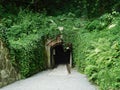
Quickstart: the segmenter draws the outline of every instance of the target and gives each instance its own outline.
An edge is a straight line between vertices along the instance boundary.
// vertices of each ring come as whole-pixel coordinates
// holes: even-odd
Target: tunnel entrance
[[[65,49],[64,48],[63,44],[60,44],[56,45],[52,47],[51,48],[51,53],[50,51],[51,55],[50,54],[51,58],[50,57],[51,61],[50,59],[52,67],[53,68],[59,65],[60,64],[70,64],[71,58],[71,51],[69,47]]]
[[[70,62],[70,51],[68,50],[65,51],[63,45],[62,44],[58,44],[60,45],[55,45],[57,46],[53,47],[53,58],[51,58],[55,61],[54,62],[55,65],[64,64],[69,64]]]
[[[57,39],[53,39],[49,40],[49,38],[46,43],[46,47],[47,61],[48,68],[53,68],[58,65],[61,64],[65,64],[70,66],[71,68],[72,66],[72,44],[70,43],[64,43],[62,39],[61,39],[59,35],[58,37],[55,38]]]

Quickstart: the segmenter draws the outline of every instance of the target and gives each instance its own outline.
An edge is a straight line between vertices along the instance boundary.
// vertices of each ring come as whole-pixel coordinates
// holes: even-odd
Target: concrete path
[[[79,73],[75,70],[72,69],[71,74],[68,74],[67,70],[65,65],[61,65],[56,68],[52,70],[49,70],[41,72],[31,77],[24,80],[21,80],[14,83],[5,87],[1,88],[0,90],[99,90],[97,89],[96,88],[96,87],[90,84],[87,79],[85,75]]]

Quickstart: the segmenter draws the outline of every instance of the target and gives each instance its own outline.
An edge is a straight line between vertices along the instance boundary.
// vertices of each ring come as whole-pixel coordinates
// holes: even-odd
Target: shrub
[[[118,76],[119,77],[120,60],[119,62],[120,56],[120,38],[119,40],[120,30],[119,32],[120,27],[118,23],[120,20],[119,14],[118,16],[110,15],[110,18],[112,17],[112,19],[110,19],[105,15],[97,19],[98,24],[98,25],[92,23],[95,22],[96,22],[96,20],[89,24],[87,30],[88,28],[88,32],[85,32],[79,31],[79,33],[77,33],[77,40],[75,43],[74,51],[75,59],[76,64],[80,71],[81,71],[86,74],[89,78],[89,80],[93,81],[94,82],[99,86],[101,90],[119,90],[120,87],[119,86],[120,84]],[[99,31],[100,30],[96,30],[99,25],[99,21],[98,20],[100,19],[103,21],[100,21],[102,24],[107,18],[108,22],[110,20],[110,23],[106,24],[108,25],[104,27],[104,28]],[[90,28],[90,27],[94,26],[95,28],[91,29],[93,30],[89,32]]]
[[[13,19],[12,20],[12,16],[10,16],[7,18],[3,18],[2,20],[1,29],[0,27],[2,34],[1,32],[1,37],[6,40],[8,41],[6,42],[10,44],[8,46],[10,51],[11,57],[11,61],[14,67],[16,67],[17,71],[21,74],[22,78],[24,78],[32,75],[46,68],[46,58],[45,49],[44,45],[45,45],[44,37],[45,31],[41,30],[43,29],[41,28],[45,26],[44,19],[45,19],[43,14],[41,15],[37,13],[33,13],[30,11],[24,10],[20,10],[20,11],[17,16]]]

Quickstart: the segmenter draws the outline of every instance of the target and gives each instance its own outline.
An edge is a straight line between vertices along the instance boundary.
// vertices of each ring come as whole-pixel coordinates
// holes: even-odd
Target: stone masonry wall
[[[7,48],[5,46],[1,39],[0,40],[0,88],[13,82],[19,79],[20,79],[20,75],[17,73],[15,69],[12,65],[9,59],[9,52]]]

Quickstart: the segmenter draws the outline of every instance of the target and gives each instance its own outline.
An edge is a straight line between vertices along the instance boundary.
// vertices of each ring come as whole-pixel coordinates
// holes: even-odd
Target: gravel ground
[[[88,80],[85,75],[79,73],[75,70],[73,69],[71,70],[71,74],[68,74],[67,70],[65,65],[60,65],[56,68],[51,70],[47,70],[39,73],[29,78],[22,80],[16,82],[0,89],[1,90],[99,90],[95,87],[97,86],[92,85]]]

